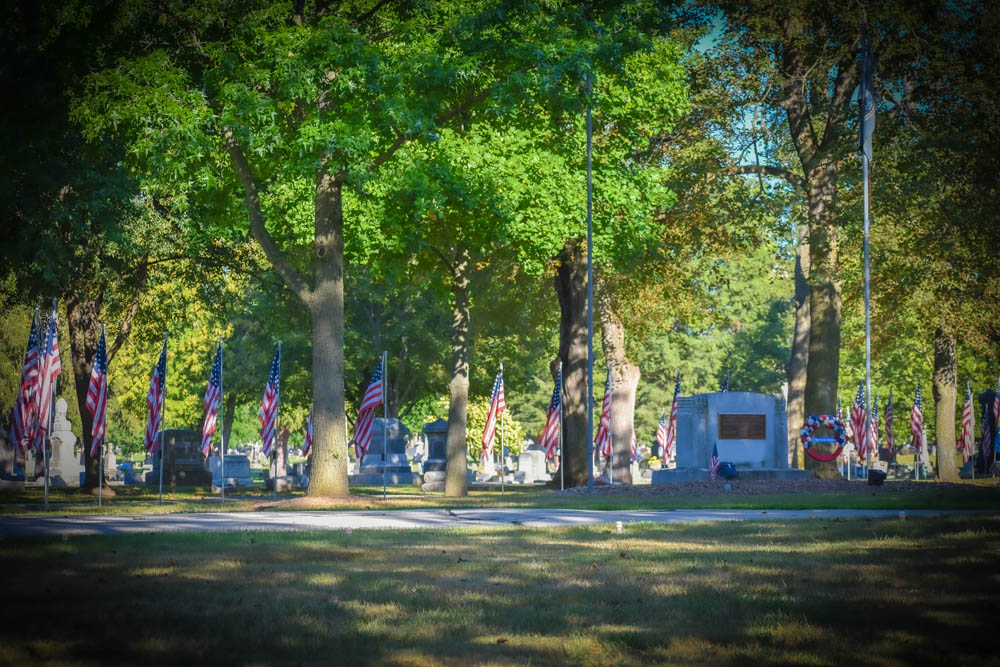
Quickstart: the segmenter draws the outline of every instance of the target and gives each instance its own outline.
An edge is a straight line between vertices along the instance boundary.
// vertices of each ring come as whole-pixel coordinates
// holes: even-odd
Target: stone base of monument
[[[277,484],[277,493],[283,493],[290,492],[298,486],[299,478],[296,476],[282,476],[276,478]],[[274,490],[274,479],[270,478],[267,478],[264,485],[266,490]]]
[[[445,489],[446,471],[428,471],[424,473],[424,481],[421,486],[422,490],[429,492],[443,492]]]
[[[20,492],[25,490],[25,480],[23,479],[18,480],[0,479],[0,493],[5,492]]]
[[[360,473],[353,475],[349,475],[349,484],[354,485],[372,485],[377,486],[383,484],[383,477],[381,468],[376,468],[377,472],[370,472],[371,469],[362,468]],[[390,485],[413,484],[414,480],[412,471],[408,468],[404,470],[397,470],[390,466],[385,475],[385,482]]]
[[[772,480],[798,480],[812,477],[812,471],[784,468],[764,468],[742,469],[737,468],[737,476],[733,479],[747,481]],[[711,481],[711,476],[708,468],[676,468],[652,471],[651,484],[655,485],[681,482],[702,481]],[[718,481],[723,481],[720,477]]]

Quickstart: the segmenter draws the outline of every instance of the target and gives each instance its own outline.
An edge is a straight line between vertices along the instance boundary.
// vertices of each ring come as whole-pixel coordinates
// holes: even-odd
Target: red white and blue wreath
[[[846,429],[840,420],[831,415],[823,414],[819,415],[813,415],[808,418],[800,431],[800,438],[805,452],[814,460],[826,462],[835,460],[839,456],[847,441]],[[830,454],[822,454],[812,449],[812,433],[821,425],[833,430],[834,438],[837,445],[836,451]]]

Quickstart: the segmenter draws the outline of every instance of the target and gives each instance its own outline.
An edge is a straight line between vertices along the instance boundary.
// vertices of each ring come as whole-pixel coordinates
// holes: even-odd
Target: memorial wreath
[[[815,460],[825,462],[833,461],[839,456],[847,441],[846,429],[840,420],[831,415],[823,414],[819,415],[813,415],[808,418],[800,431],[800,438],[805,452]],[[830,454],[822,454],[812,449],[813,431],[821,425],[833,430],[834,437],[826,440],[835,442],[837,446],[836,450]]]

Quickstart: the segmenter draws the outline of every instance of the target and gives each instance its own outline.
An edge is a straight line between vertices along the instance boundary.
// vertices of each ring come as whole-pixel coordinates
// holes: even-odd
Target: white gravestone
[[[77,439],[66,416],[68,406],[66,400],[60,397],[56,401],[53,428],[50,438],[51,450],[49,455],[50,467],[50,486],[79,486],[81,474],[84,470],[74,451],[74,446]]]

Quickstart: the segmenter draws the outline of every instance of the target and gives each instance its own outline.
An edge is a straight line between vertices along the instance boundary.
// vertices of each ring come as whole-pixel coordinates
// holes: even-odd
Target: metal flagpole
[[[381,363],[382,369],[382,393],[383,415],[383,451],[382,455],[383,471],[383,500],[387,500],[387,469],[388,465],[387,452],[387,431],[388,427],[387,404],[387,383],[388,379],[387,368],[387,351],[383,351]]]
[[[565,465],[565,458],[563,449],[564,445],[563,434],[563,408],[562,383],[562,362],[560,359],[559,366],[560,391],[559,422],[559,429],[558,434],[559,440],[560,462],[560,489],[564,491]]]
[[[591,493],[594,489],[593,472],[593,460],[594,456],[593,445],[593,409],[594,405],[593,390],[593,361],[594,357],[593,344],[594,325],[593,316],[593,246],[592,201],[592,135],[591,88],[590,74],[586,78],[587,107],[586,112],[586,151],[587,155],[586,178],[587,200],[587,324],[588,328],[587,385],[587,413],[588,489]]]
[[[42,443],[43,449],[43,459],[45,470],[44,485],[45,505],[45,509],[49,510],[49,481],[50,451],[51,447],[50,438],[52,430],[54,426],[54,409],[56,397],[56,388],[54,384],[51,393],[51,399],[48,431]]]
[[[501,496],[504,492],[504,417],[505,410],[500,413],[501,418],[500,433],[500,466]],[[501,382],[502,382],[503,370],[503,364],[501,360],[500,365]]]
[[[273,498],[277,499],[277,488],[278,484],[277,477],[278,442],[279,426],[280,398],[280,358],[281,342],[279,339],[277,353],[279,366],[278,373],[278,389],[275,399],[276,403],[275,410],[275,421],[274,428],[272,432],[272,443],[273,479]]]
[[[223,368],[221,337],[220,336],[219,341],[220,369],[219,406],[219,410],[222,414],[222,421],[220,435],[220,482],[221,486],[220,497],[220,503],[224,505],[225,497],[225,491],[226,481],[224,464],[225,450],[225,422]]]
[[[166,363],[164,369],[164,374],[161,380],[161,409],[160,439],[159,454],[160,458],[159,473],[159,504],[162,504],[163,472],[163,456],[165,433],[165,402],[166,382],[165,378],[166,374]],[[164,346],[166,349],[168,333],[165,331]]]
[[[99,485],[99,507],[102,507],[103,485],[104,463],[104,443],[102,442],[100,447],[99,460],[99,469],[98,473]],[[106,333],[106,325],[102,323],[102,339]],[[105,383],[107,382],[106,371],[105,372]]]
[[[613,483],[613,464],[614,460],[613,437],[613,432],[611,426],[611,420],[612,398],[609,390],[609,430],[608,434],[610,449],[609,464],[608,473],[609,471],[608,479],[609,485]],[[609,367],[607,372],[610,380],[610,367]],[[610,391],[610,381],[608,382],[608,388]]]

